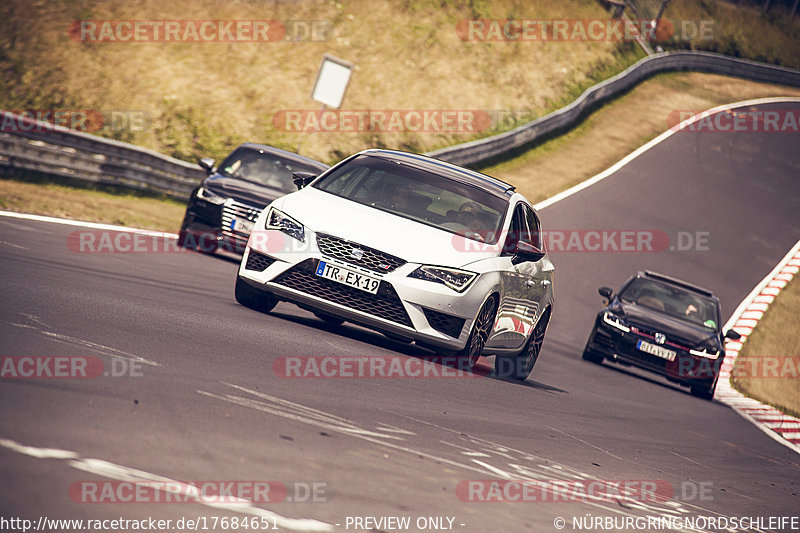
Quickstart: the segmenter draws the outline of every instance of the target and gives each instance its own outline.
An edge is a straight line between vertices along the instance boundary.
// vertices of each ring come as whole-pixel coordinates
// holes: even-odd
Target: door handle
[[[545,287],[546,287],[550,286],[551,282],[548,280],[546,279],[542,281],[542,285]]]
[[[526,280],[525,284],[527,288],[528,287],[534,287],[536,283],[536,281],[534,280]]]

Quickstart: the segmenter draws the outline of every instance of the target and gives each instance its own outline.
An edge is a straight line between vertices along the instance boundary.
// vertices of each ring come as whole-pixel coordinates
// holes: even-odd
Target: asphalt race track
[[[272,314],[263,315],[240,306],[232,298],[237,261],[195,253],[77,253],[66,244],[79,227],[0,217],[0,356],[98,356],[108,368],[138,368],[140,376],[75,379],[0,379],[0,486],[0,514],[29,518],[158,518],[245,516],[230,509],[192,503],[83,503],[69,491],[75,483],[160,477],[184,481],[279,481],[292,488],[284,502],[251,504],[240,510],[273,518],[278,529],[364,531],[374,526],[357,528],[353,517],[411,516],[411,531],[432,531],[433,523],[416,528],[419,517],[450,517],[438,529],[466,532],[556,531],[554,519],[581,516],[774,516],[795,514],[800,505],[800,458],[721,403],[703,401],[661,378],[622,367],[585,363],[580,357],[594,315],[601,306],[598,286],[618,287],[635,270],[651,269],[693,281],[716,291],[726,317],[800,237],[800,155],[796,133],[677,133],[600,182],[540,211],[546,231],[629,230],[663,232],[671,238],[664,251],[552,251],[556,269],[556,309],[540,361],[525,384],[493,378],[291,379],[276,375],[272,363],[281,356],[423,356],[430,353],[354,326],[331,327],[291,304],[281,303]],[[675,493],[667,502],[563,501],[498,503],[462,501],[459,482],[525,478],[549,480],[653,480],[670,484]],[[314,482],[319,489],[315,503],[298,492]],[[762,108],[795,109],[789,102]],[[398,531],[385,522],[374,530]]]

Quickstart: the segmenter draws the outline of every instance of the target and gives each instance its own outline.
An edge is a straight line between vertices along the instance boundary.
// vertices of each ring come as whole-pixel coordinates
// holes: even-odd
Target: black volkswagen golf
[[[600,287],[599,292],[609,303],[599,312],[583,353],[583,359],[599,364],[604,360],[635,366],[661,374],[671,381],[690,387],[692,395],[711,400],[714,394],[721,365],[725,355],[725,338],[736,340],[741,336],[731,329],[724,334],[721,329],[720,306],[718,298],[710,291],[680,280],[652,272],[647,271],[638,273],[627,281],[615,295],[609,287]]]
[[[210,253],[220,250],[242,254],[255,221],[261,210],[275,199],[297,189],[292,179],[295,172],[317,175],[329,167],[316,160],[270,146],[246,142],[237,148],[215,169],[213,159],[203,158],[200,163],[208,175],[192,193],[180,228],[178,244],[183,247]]]

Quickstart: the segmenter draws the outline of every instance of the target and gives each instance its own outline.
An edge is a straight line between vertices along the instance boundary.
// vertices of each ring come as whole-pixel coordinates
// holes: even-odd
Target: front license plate
[[[646,353],[665,359],[669,361],[673,361],[676,356],[676,352],[641,340],[637,341],[637,349]]]
[[[233,218],[229,227],[233,230],[244,233],[251,233],[254,226],[254,223],[250,221],[237,219]]]
[[[330,264],[324,261],[320,261],[316,271],[316,275],[342,284],[368,292],[373,294],[377,294],[380,283],[380,279],[374,278],[337,265]]]

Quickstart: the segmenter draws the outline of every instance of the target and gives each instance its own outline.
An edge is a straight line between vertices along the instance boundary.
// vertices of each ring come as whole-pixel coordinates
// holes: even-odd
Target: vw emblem
[[[663,345],[666,341],[666,336],[662,333],[655,333],[655,340],[657,344]]]
[[[361,260],[364,254],[364,250],[357,248],[353,248],[350,255],[353,259],[357,260]]]

